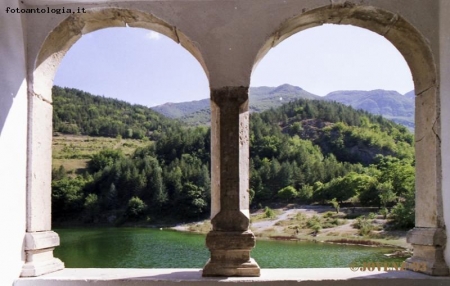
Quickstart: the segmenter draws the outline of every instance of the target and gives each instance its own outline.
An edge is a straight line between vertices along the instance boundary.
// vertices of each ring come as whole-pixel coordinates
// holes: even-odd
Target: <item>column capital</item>
[[[226,105],[236,105],[240,106],[248,100],[248,87],[238,86],[240,87],[224,87],[211,90],[211,100],[215,102],[219,107],[223,107]]]

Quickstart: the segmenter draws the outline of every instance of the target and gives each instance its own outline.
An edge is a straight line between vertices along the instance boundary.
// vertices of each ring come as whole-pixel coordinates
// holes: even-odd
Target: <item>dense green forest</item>
[[[53,117],[53,125],[54,131],[69,134],[81,134],[94,136],[115,137],[119,135],[125,138],[133,138],[140,139],[147,137],[154,139],[158,139],[161,134],[180,125],[177,121],[169,119],[156,112],[151,109],[141,105],[133,105],[124,101],[100,96],[96,96],[80,90],[69,88],[62,88],[54,86],[52,91],[54,108]]]
[[[400,227],[408,227],[414,224],[414,160],[413,135],[404,127],[382,118],[333,102],[301,99],[261,113],[253,113],[251,117],[250,143],[251,165],[250,187],[252,207],[260,207],[276,201],[287,203],[331,203],[336,206],[348,204],[378,207]],[[80,91],[65,89],[65,95],[58,89],[54,89],[60,92],[59,100],[55,100],[55,113],[60,126],[75,124],[81,134],[94,134],[91,129],[82,126],[92,126],[93,118],[101,118],[103,122],[113,121],[114,115],[120,122],[120,116],[127,114],[129,120],[122,124],[124,129],[141,127],[143,136],[149,136],[152,141],[146,147],[138,148],[131,156],[126,156],[119,150],[104,150],[92,156],[84,173],[76,176],[68,176],[62,167],[54,166],[52,187],[53,215],[55,222],[75,221],[118,224],[135,221],[154,223],[160,222],[193,220],[208,217],[210,208],[210,130],[206,127],[188,127],[152,113],[145,108],[110,99],[94,97]],[[97,115],[75,116],[77,110],[89,110],[89,105],[93,105]],[[134,121],[129,118],[138,118],[132,111],[136,109],[147,118]],[[107,106],[93,104],[96,100],[105,100]],[[83,99],[64,101],[75,96]],[[69,101],[71,108],[60,106]],[[65,112],[72,112],[72,116],[65,116]],[[151,118],[156,118],[154,122],[148,122]],[[64,121],[76,117],[73,121]],[[120,132],[115,135],[125,136]]]

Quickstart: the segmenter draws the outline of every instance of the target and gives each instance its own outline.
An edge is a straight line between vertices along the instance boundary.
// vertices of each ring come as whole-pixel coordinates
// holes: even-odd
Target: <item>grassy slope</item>
[[[121,149],[125,155],[129,155],[133,153],[136,148],[145,146],[150,142],[147,140],[127,139],[117,138],[95,137],[80,135],[68,135],[56,133],[53,139],[53,144],[52,148],[53,152],[53,168],[58,168],[62,165],[66,170],[70,174],[82,173],[86,167],[86,165],[90,158],[90,156],[104,149]]]

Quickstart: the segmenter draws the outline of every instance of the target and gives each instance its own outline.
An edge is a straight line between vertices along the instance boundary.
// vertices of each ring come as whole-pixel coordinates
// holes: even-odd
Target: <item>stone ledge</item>
[[[319,268],[287,269],[261,269],[261,277],[229,277],[225,278],[203,277],[201,269],[83,269],[71,268],[37,277],[27,278],[20,278],[15,281],[14,286],[83,286],[91,285],[100,286],[108,286],[131,285],[135,286],[146,285],[223,285],[223,283],[235,283],[253,285],[282,285],[323,286],[327,285],[374,286],[378,285],[389,286],[426,286],[431,285],[450,286],[450,277],[434,277],[409,271],[360,271],[354,272],[347,268]]]

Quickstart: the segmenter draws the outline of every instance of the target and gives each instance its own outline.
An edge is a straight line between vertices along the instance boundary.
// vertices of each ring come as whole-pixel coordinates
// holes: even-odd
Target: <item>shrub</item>
[[[340,207],[340,205],[336,198],[333,198],[330,202],[335,210],[336,210],[336,213],[339,213]]]
[[[306,219],[306,215],[303,215],[305,214],[299,212],[299,213],[296,214],[295,219],[298,221],[302,221]]]
[[[127,210],[127,214],[132,217],[137,218],[144,214],[145,210],[146,210],[147,206],[140,198],[135,196],[136,197],[133,197],[129,200]]]
[[[358,233],[362,236],[366,236],[371,234],[375,227],[374,226],[370,221],[363,216],[359,216],[353,226],[358,229],[359,229]]]
[[[294,187],[290,186],[288,186],[278,191],[277,196],[281,199],[287,202],[288,202],[296,197],[297,197],[298,194]]]
[[[307,227],[312,228],[312,226],[316,225],[317,224],[321,224],[320,218],[318,216],[314,215],[314,216],[307,220]]]
[[[333,217],[334,213],[330,211],[329,211],[323,214],[324,219],[325,218],[329,218]]]
[[[118,150],[105,149],[91,156],[91,160],[88,162],[88,166],[89,170],[93,173],[97,172],[103,169],[108,166],[112,166],[115,162],[123,157],[122,151]]]
[[[389,210],[387,208],[383,208],[379,211],[380,215],[382,215],[385,220],[389,214]]]
[[[275,210],[273,210],[267,206],[266,205],[264,212],[264,216],[265,218],[269,218],[272,219],[276,217],[276,215],[274,211]]]
[[[414,207],[410,208],[407,204],[402,203],[398,203],[392,210],[390,217],[393,219],[394,223],[395,226],[406,229],[414,227],[415,223],[415,216]]]
[[[85,221],[88,222],[93,221],[98,217],[100,210],[98,198],[99,197],[95,194],[89,194],[85,199],[84,205],[85,211]]]
[[[311,228],[316,234],[322,229],[322,225],[321,227],[320,223],[318,224],[314,224]]]
[[[415,223],[415,197],[414,190],[412,189],[405,193],[405,197],[403,201],[398,203],[392,210],[390,216],[393,220],[394,225],[400,228],[408,229],[414,227]]]
[[[359,235],[363,236],[367,236],[371,234],[371,233],[374,229],[374,226],[368,221],[366,221],[359,230]]]
[[[309,201],[310,201],[313,195],[314,189],[312,186],[308,185],[304,185],[299,191],[297,196],[299,200],[308,202]]]
[[[322,224],[322,228],[332,228],[336,226],[338,226],[344,224],[344,221],[336,218],[327,218]]]

